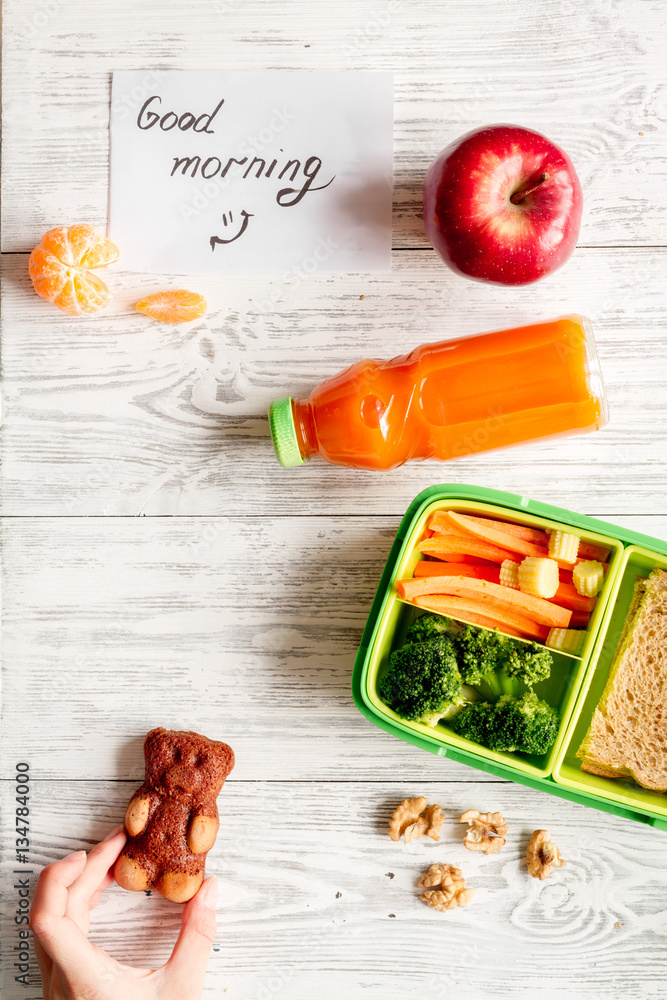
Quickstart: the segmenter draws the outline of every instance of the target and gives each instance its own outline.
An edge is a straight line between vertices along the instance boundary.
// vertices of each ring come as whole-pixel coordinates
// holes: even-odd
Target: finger
[[[30,924],[34,934],[40,937],[47,937],[55,924],[65,916],[69,888],[83,870],[87,857],[83,850],[69,855],[63,859],[44,868],[39,877],[30,912]]]
[[[92,849],[87,856],[85,867],[70,888],[67,903],[66,913],[79,924],[83,932],[87,934],[89,923],[88,917],[91,906],[91,898],[98,890],[109,884],[108,877],[111,866],[114,864],[126,841],[126,836],[123,826],[118,826],[101,842]]]
[[[41,977],[44,997],[48,997],[50,989],[53,969],[53,961],[35,936],[33,942]]]
[[[108,872],[103,882],[93,894],[90,898],[88,905],[90,911],[92,911],[97,905],[105,889],[109,887],[115,881],[112,873]]]
[[[105,836],[100,843],[105,843],[113,839],[120,831],[124,830],[124,824],[120,823],[113,827]]]
[[[96,891],[105,879],[110,869],[117,859],[126,841],[126,835],[123,826],[117,826],[104,840],[99,843],[88,853],[85,867],[70,889],[69,902],[84,900],[86,904],[92,893]]]
[[[81,850],[45,868],[40,875],[30,914],[30,927],[44,950],[65,975],[79,974],[82,979],[93,977],[99,974],[100,955],[111,961],[90,943],[75,922],[68,917],[66,912],[69,888],[81,873],[86,861],[86,854]]]
[[[216,921],[215,908],[218,890],[216,877],[212,877],[204,881],[197,894],[183,908],[181,930],[171,956],[161,971],[176,996],[187,996],[198,997],[203,989],[205,974],[216,932]]]

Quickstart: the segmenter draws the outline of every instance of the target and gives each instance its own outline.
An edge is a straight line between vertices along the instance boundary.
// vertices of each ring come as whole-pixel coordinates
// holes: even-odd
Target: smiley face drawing
[[[253,213],[248,213],[244,210],[241,211],[242,222],[236,234],[230,238],[224,239],[214,235],[210,237],[210,241],[211,250],[215,251],[216,245],[226,245],[232,243],[241,237],[246,230],[248,225],[249,218],[253,217]],[[222,217],[224,226],[228,226],[228,216],[229,214],[229,223],[233,223],[233,215],[231,211],[228,213],[224,213]]]

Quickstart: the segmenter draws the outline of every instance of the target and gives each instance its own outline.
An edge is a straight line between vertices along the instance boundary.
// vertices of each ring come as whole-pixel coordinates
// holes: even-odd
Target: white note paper
[[[384,271],[390,269],[392,185],[393,75],[371,72],[247,72],[121,71],[112,75],[109,235],[120,247],[122,269],[156,273],[295,274]]]

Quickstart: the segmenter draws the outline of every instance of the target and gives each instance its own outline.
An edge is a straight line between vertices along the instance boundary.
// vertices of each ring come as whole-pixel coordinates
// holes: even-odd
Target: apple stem
[[[543,173],[535,183],[530,182],[529,186],[517,190],[509,199],[512,204],[518,205],[527,197],[535,191],[544,182],[549,179],[549,173]]]

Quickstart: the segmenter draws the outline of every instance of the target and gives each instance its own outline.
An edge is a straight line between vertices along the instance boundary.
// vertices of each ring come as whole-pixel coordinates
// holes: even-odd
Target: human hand
[[[125,843],[126,835],[123,827],[117,827],[99,844],[88,853],[80,851],[48,866],[41,872],[30,912],[30,924],[35,940],[35,947],[42,978],[44,1000],[191,1000],[200,1000],[203,990],[205,972],[216,930],[215,904],[217,896],[217,878],[206,879],[195,896],[183,906],[180,932],[172,953],[165,965],[156,970],[129,967],[121,964],[88,940],[90,910],[96,906],[103,892],[113,881],[112,868]]]

